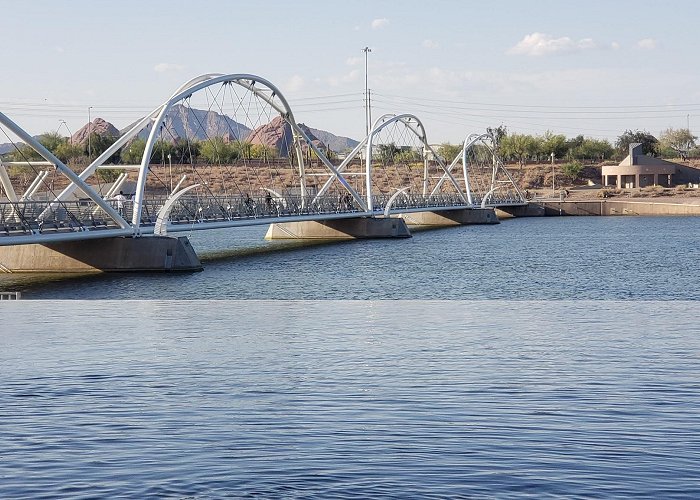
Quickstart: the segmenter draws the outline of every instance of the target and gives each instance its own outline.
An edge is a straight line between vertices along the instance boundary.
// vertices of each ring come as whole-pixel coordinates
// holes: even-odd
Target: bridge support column
[[[144,236],[139,238],[124,237],[67,241],[55,243],[0,246],[0,271],[9,272],[41,272],[48,273],[166,271],[198,271],[202,269],[201,263],[187,237]]]
[[[346,239],[395,238],[405,238],[412,237],[404,220],[397,218],[381,218],[359,217],[357,218],[337,219],[333,220],[274,223],[269,226],[265,239],[271,240],[276,239],[314,239],[323,240]]]
[[[495,212],[492,208],[476,208],[472,209],[464,209],[450,210],[431,212],[419,212],[402,214],[401,216],[409,226],[426,227],[438,227],[464,225],[487,224],[498,224],[499,222]]]

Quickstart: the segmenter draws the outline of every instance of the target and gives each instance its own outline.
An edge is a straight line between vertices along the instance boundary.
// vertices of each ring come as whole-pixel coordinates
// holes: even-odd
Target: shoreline
[[[696,198],[657,197],[657,198],[597,199],[586,198],[580,199],[537,199],[529,202],[533,205],[541,207],[541,216],[700,216],[700,199]]]

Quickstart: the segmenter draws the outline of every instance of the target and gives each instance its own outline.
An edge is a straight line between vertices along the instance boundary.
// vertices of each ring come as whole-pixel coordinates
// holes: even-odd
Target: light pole
[[[88,109],[88,160],[90,163],[91,159],[91,112],[92,106],[89,106]]]
[[[366,136],[368,136],[371,124],[371,116],[369,96],[368,81],[368,53],[373,50],[367,46],[361,50],[365,53],[365,100],[366,122]]]
[[[173,187],[172,168],[171,154],[169,153],[167,156],[169,163],[169,167],[170,187],[170,192],[172,195]]]
[[[554,159],[555,161],[555,156],[554,152],[551,152],[550,157],[551,157],[552,171],[552,177],[553,195],[555,192],[555,164]]]
[[[67,125],[66,121],[64,120],[59,120],[60,124],[61,124],[65,127],[69,134],[69,141],[72,146],[72,133]],[[59,128],[60,130],[60,126],[59,124]]]

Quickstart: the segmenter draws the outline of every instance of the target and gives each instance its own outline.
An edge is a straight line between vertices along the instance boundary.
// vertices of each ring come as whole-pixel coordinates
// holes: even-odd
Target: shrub
[[[576,180],[583,169],[583,167],[581,163],[577,161],[572,161],[574,162],[569,162],[562,165],[561,168],[562,172],[570,178],[572,182]]]

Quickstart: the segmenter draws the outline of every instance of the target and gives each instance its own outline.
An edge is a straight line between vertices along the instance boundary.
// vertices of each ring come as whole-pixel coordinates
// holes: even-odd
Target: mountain
[[[280,116],[278,116],[270,122],[264,125],[258,127],[249,134],[245,141],[255,144],[261,144],[272,148],[278,153],[280,157],[288,157],[292,146],[292,140],[293,136],[291,126]],[[305,124],[299,124],[299,126],[309,138],[316,147],[322,150],[326,147],[311,131]],[[308,149],[307,145],[303,142],[302,149]]]
[[[120,133],[119,130],[110,123],[101,118],[95,118],[91,123],[87,124],[74,133],[71,138],[71,142],[74,144],[78,144],[82,145],[87,143],[89,134],[96,134],[102,136],[119,137]]]
[[[353,139],[347,137],[335,135],[329,132],[313,128],[309,128],[313,135],[326,144],[328,148],[337,153],[342,153],[352,149],[360,143]]]
[[[187,137],[191,139],[204,140],[214,137],[223,137],[229,140],[239,140],[247,137],[251,129],[226,116],[213,111],[207,111],[190,108],[177,104],[170,109],[164,119],[164,129],[162,135],[166,141],[173,142],[177,139]],[[150,125],[138,134],[139,138],[146,139],[150,131]],[[136,122],[121,130],[122,134],[130,129]]]
[[[281,153],[287,153],[280,151],[281,143],[290,139],[290,130],[277,130],[281,124],[281,118],[276,118],[268,124],[256,128],[256,135],[258,139],[251,141],[250,137],[254,131],[242,124],[226,116],[213,111],[207,111],[188,108],[178,104],[171,109],[165,119],[165,129],[163,135],[166,139],[172,141],[180,137],[189,137],[199,140],[218,136],[230,140],[246,140],[255,143],[263,143],[276,149]],[[329,132],[299,124],[312,139],[322,144],[321,149],[329,148],[333,151],[340,153],[352,149],[359,143],[355,139],[335,135]],[[145,139],[150,131],[150,126],[139,134],[140,138]],[[122,133],[126,132],[133,124],[121,130]]]
[[[178,138],[188,137],[199,140],[215,137],[223,137],[226,141],[245,140],[254,144],[264,144],[273,148],[282,156],[288,156],[286,144],[291,144],[291,127],[279,116],[270,122],[253,130],[225,115],[212,111],[207,111],[189,108],[178,104],[170,109],[164,120],[163,138],[172,143]],[[309,127],[302,123],[300,127],[320,150],[329,149],[339,154],[357,146],[358,141],[347,137],[338,136],[326,131]],[[136,122],[119,131],[110,123],[101,118],[95,118],[89,125],[87,124],[74,133],[71,139],[74,144],[86,144],[88,132],[117,137],[129,130]],[[0,154],[11,152],[15,147],[11,144],[0,144]],[[146,139],[150,131],[150,125],[137,134],[139,138]]]

